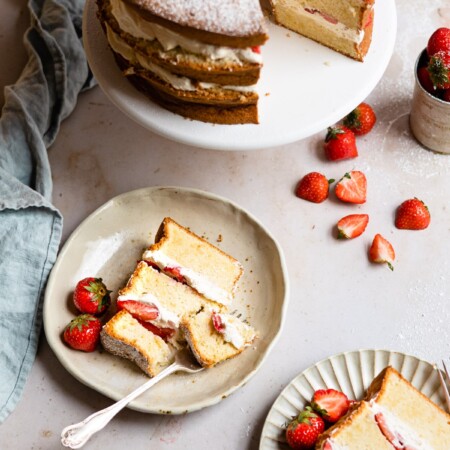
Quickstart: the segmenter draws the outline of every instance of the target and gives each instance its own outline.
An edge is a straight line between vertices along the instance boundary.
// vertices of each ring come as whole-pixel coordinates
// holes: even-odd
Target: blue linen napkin
[[[84,89],[92,86],[94,82],[89,71],[81,40],[81,22],[84,0],[29,0],[28,7],[30,12],[31,24],[24,37],[24,44],[29,55],[27,63],[17,83],[5,89],[5,102],[0,118],[0,423],[6,419],[19,400],[35,357],[42,320],[42,298],[48,276],[56,258],[62,232],[62,216],[51,203],[52,181],[47,149],[53,143],[62,120],[68,116],[75,106],[78,94]]]

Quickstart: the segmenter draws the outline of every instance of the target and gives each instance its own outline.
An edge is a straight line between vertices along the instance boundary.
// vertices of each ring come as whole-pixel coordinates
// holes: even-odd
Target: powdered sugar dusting
[[[158,16],[184,26],[188,26],[202,30],[232,36],[247,36],[261,33],[265,33],[264,17],[258,0],[131,0],[129,1],[145,9]]]

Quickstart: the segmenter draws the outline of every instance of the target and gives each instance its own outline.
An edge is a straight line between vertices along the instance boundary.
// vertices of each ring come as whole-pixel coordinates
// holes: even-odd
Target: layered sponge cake
[[[236,284],[244,269],[237,260],[177,223],[167,216],[163,221],[157,233],[154,244],[146,250],[124,288],[120,290],[117,299],[118,313],[106,324],[102,332],[102,343],[107,351],[134,361],[148,376],[153,376],[170,363],[172,352],[188,345],[199,363],[205,367],[211,367],[239,354],[255,340],[257,334],[252,327],[228,312],[228,306],[233,297]],[[152,359],[153,351],[157,355]],[[147,352],[143,350],[146,344]]]
[[[175,113],[191,119],[220,124],[255,124],[259,123],[257,106],[258,102],[257,84],[262,66],[261,46],[269,39],[259,0],[96,0],[98,8],[97,14],[117,63],[123,73],[133,85],[163,107]],[[363,61],[371,43],[374,14],[373,5],[375,0],[261,0],[269,16],[278,24],[359,61]]]
[[[231,304],[237,283],[243,272],[242,265],[234,258],[177,223],[167,216],[163,221],[157,233],[154,244],[145,251],[142,259],[156,266],[165,273],[189,285],[198,292],[210,300],[226,305]]]
[[[363,61],[371,43],[374,14],[374,0],[268,0],[270,4],[270,9],[275,21],[281,25],[332,49],[359,61]]]
[[[397,371],[391,367],[387,367],[374,379],[369,388],[365,399],[342,419],[322,434],[316,446],[316,450],[339,450],[344,448],[350,450],[390,450],[394,449],[429,450],[448,450],[450,446],[450,415],[446,413],[419,391]]]
[[[220,1],[178,0],[97,0],[98,14],[109,44],[122,71],[134,85],[166,109],[192,119],[223,124],[258,123],[256,84],[259,78],[262,61],[259,47],[268,39],[261,9],[257,0],[224,0]]]

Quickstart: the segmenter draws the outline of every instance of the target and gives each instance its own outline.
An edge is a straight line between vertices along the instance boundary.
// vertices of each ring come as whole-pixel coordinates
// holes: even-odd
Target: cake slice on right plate
[[[450,446],[450,415],[436,405],[417,389],[396,370],[392,367],[387,367],[374,379],[369,387],[365,399],[354,407],[350,412],[324,433],[320,437],[316,445],[316,450],[391,450],[395,449],[416,450],[448,450]]]

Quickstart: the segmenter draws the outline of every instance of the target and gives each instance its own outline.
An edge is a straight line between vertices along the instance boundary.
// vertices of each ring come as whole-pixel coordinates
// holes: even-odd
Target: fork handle
[[[76,424],[70,425],[63,429],[61,435],[61,442],[63,446],[75,449],[81,448],[90,438],[94,434],[104,428],[116,414],[120,411],[129,403],[137,397],[167,376],[179,369],[178,363],[173,363],[154,377],[147,381],[142,385],[120,400],[108,407],[89,416],[82,421]]]

